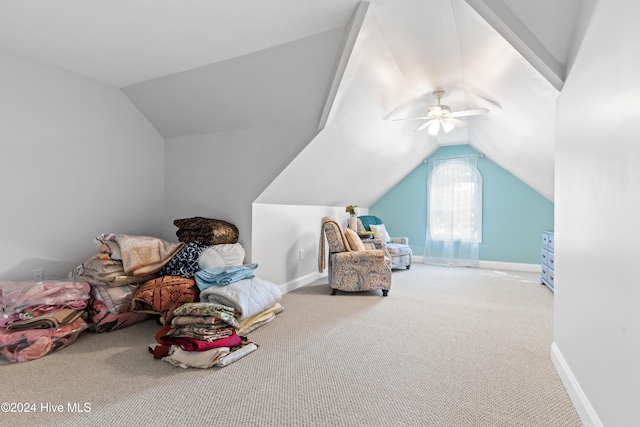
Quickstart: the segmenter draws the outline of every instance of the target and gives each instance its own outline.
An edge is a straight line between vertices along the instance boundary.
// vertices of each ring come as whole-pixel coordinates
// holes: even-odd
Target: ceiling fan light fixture
[[[455,127],[454,124],[451,123],[445,119],[446,120],[442,120],[442,127],[445,132],[445,133],[449,133]]]
[[[440,120],[433,120],[430,124],[428,128],[428,131],[429,135],[435,136],[438,134],[440,127]]]
[[[442,104],[442,98],[445,93],[443,90],[437,90],[432,93],[437,101],[437,105],[430,105],[427,109],[425,116],[394,119],[395,120],[427,120],[413,131],[421,131],[426,129],[430,135],[435,136],[438,134],[441,127],[447,134],[456,127],[466,128],[470,125],[466,122],[457,118],[462,117],[486,114],[490,111],[486,108],[481,108],[459,111],[451,111],[451,108],[447,105]]]

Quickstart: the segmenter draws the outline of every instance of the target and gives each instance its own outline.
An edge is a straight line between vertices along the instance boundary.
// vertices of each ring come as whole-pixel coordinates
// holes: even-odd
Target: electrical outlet
[[[301,249],[299,251],[299,260],[303,260],[304,258],[304,251],[305,250]]]
[[[43,280],[43,269],[41,268],[37,268],[39,269],[34,269],[33,272],[34,279],[39,280]]]

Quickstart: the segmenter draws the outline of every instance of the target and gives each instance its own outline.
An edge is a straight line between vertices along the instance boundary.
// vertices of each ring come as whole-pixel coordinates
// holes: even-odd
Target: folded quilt
[[[238,242],[239,233],[237,227],[233,224],[222,220],[199,217],[179,219],[174,220],[174,225],[179,228],[176,234],[181,242],[199,241],[208,245],[225,244],[232,244]]]
[[[258,265],[254,263],[240,266],[231,266],[213,267],[198,271],[195,275],[196,283],[201,291],[202,291],[212,286],[225,286],[238,281],[255,277],[254,272]]]
[[[280,303],[276,303],[275,305],[263,311],[245,319],[244,319],[239,322],[238,334],[242,335],[246,334],[271,321],[275,318],[275,315],[283,311],[283,308]]]
[[[258,348],[256,344],[248,342],[238,347],[224,347],[216,348],[204,351],[187,351],[183,350],[178,346],[172,346],[168,355],[162,358],[162,360],[171,364],[185,369],[191,367],[204,369],[214,367],[224,367],[238,360],[254,351]]]
[[[91,296],[105,304],[105,305],[109,311],[116,314],[130,312],[131,302],[134,292],[139,288],[140,284],[131,284],[129,285],[109,287],[96,285],[91,285]]]
[[[246,252],[240,243],[235,243],[233,244],[220,244],[212,245],[203,250],[198,259],[198,266],[201,271],[208,268],[228,265],[239,266],[243,265],[246,254]]]
[[[230,284],[226,286],[213,286],[206,289],[200,293],[200,300],[221,304],[235,308],[239,313],[238,320],[245,319],[261,312],[273,306],[282,299],[282,294],[278,286],[273,283],[258,277],[254,277],[249,279],[244,279]]]
[[[66,308],[54,311],[39,316],[13,323],[7,326],[7,330],[12,331],[21,331],[29,329],[49,329],[58,328],[70,324],[80,317],[82,311],[81,311]]]
[[[118,244],[125,273],[137,276],[142,276],[157,273],[184,246],[184,242],[172,243],[166,241],[155,237],[105,233],[96,237],[95,241],[98,250],[104,249],[104,246],[109,246],[108,242],[115,242]]]
[[[125,274],[122,260],[111,259],[105,254],[100,254],[87,260],[70,273],[70,277],[85,281],[92,285],[108,287],[115,287],[141,283],[156,277],[156,275],[137,276]]]
[[[186,303],[175,309],[173,314],[176,316],[211,316],[217,313],[226,313],[234,317],[237,317],[239,313],[235,308],[219,304],[207,302],[195,302],[191,303]]]
[[[218,367],[223,367],[227,366],[232,363],[253,352],[258,348],[256,344],[250,342],[246,342],[241,346],[234,349],[228,354],[224,356],[220,359],[216,365]]]
[[[193,277],[199,269],[199,258],[201,254],[208,246],[200,242],[195,241],[193,242],[187,242],[177,254],[160,270],[159,274],[164,276],[165,275],[188,277]]]
[[[176,309],[173,313],[174,317],[171,321],[172,326],[197,325],[209,325],[216,326],[222,323],[236,329],[240,327],[236,317],[238,314],[235,309],[217,304],[205,302],[196,302],[184,304]]]
[[[232,347],[241,345],[242,341],[239,335],[235,332],[227,337],[212,341],[203,341],[187,337],[170,337],[168,336],[162,337],[162,341],[167,345],[178,345],[182,349],[186,351],[206,351],[214,348],[227,347]]]
[[[165,356],[161,360],[169,363],[174,366],[180,367],[185,369],[191,367],[204,369],[216,366],[222,359],[222,358],[230,353],[230,347],[221,347],[199,352],[195,352],[182,350],[179,346],[175,345],[170,346],[169,355]]]
[[[163,324],[168,322],[174,317],[173,310],[186,303],[190,303],[198,301],[199,297],[199,290],[195,283],[194,279],[177,276],[163,276],[148,281],[139,286],[133,294],[131,304],[131,310],[137,312],[156,314],[160,314],[160,320]]]
[[[165,336],[161,337],[164,342],[167,338],[184,337],[190,338],[202,341],[210,342],[227,337],[235,333],[237,329],[230,327],[223,327],[213,328],[206,326],[185,325],[183,326],[171,327]]]

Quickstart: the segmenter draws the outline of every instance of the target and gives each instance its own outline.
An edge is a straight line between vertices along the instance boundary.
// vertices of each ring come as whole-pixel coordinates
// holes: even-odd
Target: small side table
[[[370,231],[364,231],[362,232],[358,232],[358,236],[363,240],[369,239],[373,239],[374,235],[374,232]]]

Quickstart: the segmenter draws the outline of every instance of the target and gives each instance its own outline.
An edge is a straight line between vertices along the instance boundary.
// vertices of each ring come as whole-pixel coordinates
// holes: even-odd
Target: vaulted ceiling
[[[380,0],[247,0],[240,2],[201,0],[112,0],[108,2],[87,2],[83,0],[0,0],[0,46],[118,87],[126,93],[166,138],[196,133],[221,131],[232,122],[216,125],[194,116],[178,120],[179,110],[172,111],[170,102],[162,109],[138,88],[151,88],[155,101],[180,89],[181,80],[195,81],[205,68],[257,54],[304,39],[311,40],[307,48],[319,50],[318,58],[331,57],[333,48],[337,62],[316,64],[335,77],[322,97],[309,100],[313,108],[298,102],[299,108],[282,108],[288,114],[312,115],[320,111],[318,135],[260,198],[265,202],[290,203],[289,197],[298,194],[296,203],[314,204],[314,183],[306,180],[304,188],[291,188],[297,174],[321,171],[316,156],[339,152],[368,158],[369,162],[379,166],[381,161],[392,166],[383,178],[387,184],[366,180],[383,191],[396,183],[439,145],[469,143],[552,201],[554,188],[555,100],[562,86],[564,67],[579,0]],[[431,93],[438,88],[447,91],[443,101],[454,110],[487,107],[489,115],[467,118],[470,127],[434,137],[413,130],[417,122],[395,122],[390,119],[423,114],[427,105],[435,103]],[[238,105],[223,105],[215,108],[238,109],[235,126],[258,126],[261,120],[275,120],[270,96],[261,101],[259,91],[253,107],[266,114],[258,118],[256,114],[241,115],[246,100],[240,95]],[[216,100],[206,91],[192,91],[192,105],[212,105]],[[281,78],[302,85],[314,84],[303,77],[285,73]],[[374,202],[381,194],[373,191],[361,205]],[[332,167],[349,168],[348,159]],[[333,202],[340,206],[345,198],[337,197]],[[156,106],[145,108],[145,101]]]

